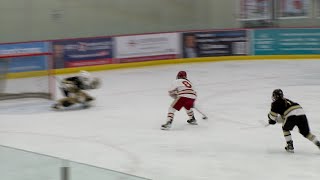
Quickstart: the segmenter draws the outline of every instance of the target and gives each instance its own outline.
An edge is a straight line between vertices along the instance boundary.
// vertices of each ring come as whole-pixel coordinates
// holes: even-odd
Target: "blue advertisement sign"
[[[14,58],[10,59],[9,64],[9,72],[19,72],[36,71],[48,69],[47,57],[43,56],[37,56],[31,57],[24,57]]]
[[[56,69],[60,68],[71,67],[89,66],[96,65],[108,64],[112,63],[113,51],[112,38],[93,38],[81,39],[61,40],[52,42],[54,64]]]
[[[253,31],[252,46],[252,55],[283,55],[306,54],[320,54],[320,29],[313,28],[311,29],[267,29],[255,30]]]
[[[0,44],[0,55],[15,55],[33,53],[44,53],[49,52],[49,43],[43,42],[29,42],[31,43],[27,43],[9,44]]]
[[[23,57],[19,57],[9,58],[8,62],[8,66],[9,72],[22,72],[33,71],[44,70],[48,68],[48,57],[44,56],[27,56]],[[49,52],[49,43],[43,42],[32,42],[28,43],[6,44],[0,44],[0,55],[17,55],[35,53],[44,53]]]
[[[188,32],[182,34],[182,54],[183,58],[202,57],[224,56],[241,55],[247,55],[247,35],[245,30],[237,30],[235,31],[218,31],[196,32]]]

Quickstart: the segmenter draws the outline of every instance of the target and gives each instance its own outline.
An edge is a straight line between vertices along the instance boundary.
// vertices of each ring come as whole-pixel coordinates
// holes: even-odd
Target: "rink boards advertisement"
[[[243,55],[247,55],[247,35],[246,30],[237,30],[235,31],[218,31],[196,32],[191,32],[183,33],[181,38],[182,50],[182,57],[184,58],[207,57],[222,56]]]
[[[107,37],[100,37],[69,39],[53,40],[48,41],[0,44],[0,56],[23,55],[52,52],[53,66],[56,69],[89,67],[94,69],[96,65],[107,65],[112,64],[109,68],[129,66],[131,62],[140,62],[136,64],[150,64],[145,61],[162,60],[173,60],[179,58],[186,58],[185,60],[201,61],[200,57],[217,57],[223,59],[221,56],[227,56],[224,58],[233,58],[228,56],[243,56],[266,55],[270,58],[273,57],[268,55],[320,55],[320,28],[274,28],[272,29],[246,29],[199,31],[182,32],[145,34]],[[0,59],[5,62],[0,64],[1,66],[5,65],[7,70],[12,73],[18,72],[39,71],[48,69],[48,56],[43,55],[41,56],[28,56],[13,58],[9,58],[9,60]],[[160,61],[154,61],[155,63]],[[103,66],[98,68],[104,68]]]
[[[116,47],[115,48],[115,53],[116,59],[118,63],[139,62],[144,61],[155,60],[174,59],[180,56],[179,39],[179,33],[163,33],[161,34],[152,34],[140,35],[124,36],[116,37],[115,40]]]
[[[320,54],[320,29],[311,28],[309,29],[267,29],[255,30],[253,31],[252,46],[252,55],[277,55],[312,54]]]
[[[65,40],[53,41],[52,44],[53,57],[54,61],[54,66],[56,69],[63,68],[77,67],[88,66],[99,65],[110,64],[112,63],[113,51],[112,38],[88,38],[86,39],[79,39]]]
[[[48,69],[48,61],[47,56],[29,56],[24,57],[21,57],[11,58],[7,60],[8,64],[8,71],[11,72],[19,72],[36,71]],[[31,42],[29,43],[5,44],[0,44],[0,56],[17,55],[23,55],[37,53],[45,53],[49,52],[49,43],[47,42]]]

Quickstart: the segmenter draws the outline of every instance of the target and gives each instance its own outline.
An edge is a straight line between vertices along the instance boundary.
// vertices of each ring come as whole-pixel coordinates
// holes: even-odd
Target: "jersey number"
[[[192,85],[187,81],[182,81],[182,82],[186,87],[191,88],[192,88]]]

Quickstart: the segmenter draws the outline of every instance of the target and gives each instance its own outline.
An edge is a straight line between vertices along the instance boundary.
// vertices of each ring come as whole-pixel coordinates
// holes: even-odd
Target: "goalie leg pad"
[[[89,102],[93,100],[94,100],[94,98],[85,92],[84,91],[80,91],[77,95],[78,95],[78,100],[80,103]]]
[[[69,91],[65,90],[67,89],[61,88],[60,88],[64,96],[68,97],[69,95]]]
[[[68,97],[66,98],[62,98],[64,99],[59,100],[57,104],[58,104],[64,107],[68,107],[76,103],[76,100],[74,98]]]
[[[62,105],[65,107],[68,107],[73,104],[74,103],[72,103],[68,101],[64,101],[63,103],[62,101]]]

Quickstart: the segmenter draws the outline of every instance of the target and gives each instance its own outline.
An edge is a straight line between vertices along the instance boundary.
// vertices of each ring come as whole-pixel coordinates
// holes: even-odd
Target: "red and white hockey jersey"
[[[197,96],[192,84],[189,80],[185,79],[176,79],[173,83],[170,89],[169,90],[169,94],[172,95],[170,96],[175,95],[179,97],[184,97],[194,99],[196,99]]]

